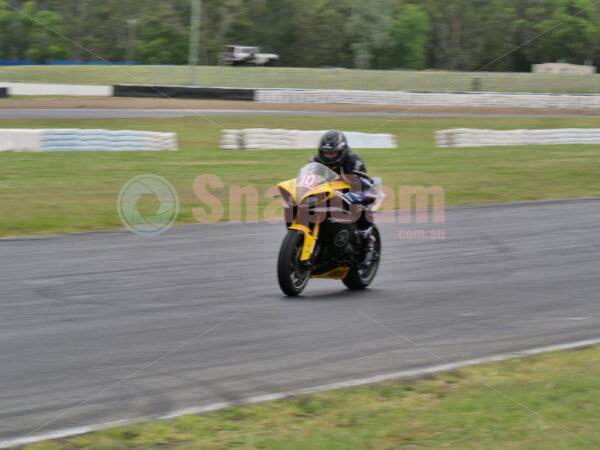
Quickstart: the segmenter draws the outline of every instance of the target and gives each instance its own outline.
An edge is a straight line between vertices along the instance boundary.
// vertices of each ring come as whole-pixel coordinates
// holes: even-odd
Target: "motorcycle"
[[[373,280],[379,266],[381,251],[381,239],[379,231],[374,223],[373,216],[385,199],[380,178],[372,178],[373,183],[365,196],[370,204],[364,205],[353,204],[344,197],[345,193],[357,190],[358,177],[351,175],[339,175],[324,165],[316,162],[311,162],[298,171],[296,178],[279,183],[278,187],[282,198],[286,225],[288,230],[280,248],[277,271],[279,284],[283,292],[288,296],[297,296],[304,290],[310,278],[323,278],[340,280],[350,289],[363,289],[369,286]],[[369,223],[365,230],[358,229],[357,221],[368,219]]]

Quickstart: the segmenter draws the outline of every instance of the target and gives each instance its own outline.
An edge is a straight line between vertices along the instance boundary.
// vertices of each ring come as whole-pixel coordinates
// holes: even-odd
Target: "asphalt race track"
[[[255,116],[305,116],[328,117],[458,117],[475,118],[479,117],[498,118],[553,118],[559,117],[587,118],[595,118],[599,115],[578,115],[562,114],[558,116],[554,114],[536,114],[464,113],[450,112],[430,113],[408,112],[404,113],[384,112],[336,112],[314,111],[283,111],[249,110],[183,109],[166,110],[162,109],[146,110],[134,109],[129,110],[109,109],[8,109],[0,111],[0,119],[116,119],[139,118],[157,118],[205,116],[230,116],[234,115]],[[407,106],[406,110],[411,111],[412,107]]]
[[[587,199],[447,208],[445,224],[427,225],[382,224],[384,251],[381,269],[371,289],[361,292],[347,291],[339,281],[312,280],[303,296],[293,299],[283,297],[277,285],[275,267],[278,248],[285,232],[283,224],[212,224],[175,227],[156,239],[139,237],[125,230],[0,240],[0,441],[71,427],[170,412],[177,409],[283,391],[542,346],[600,337],[600,249],[599,244],[600,198]],[[446,240],[398,239],[399,233],[422,228],[446,230]]]

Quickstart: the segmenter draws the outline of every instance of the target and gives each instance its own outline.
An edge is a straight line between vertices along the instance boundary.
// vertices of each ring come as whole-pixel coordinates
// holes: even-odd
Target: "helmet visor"
[[[322,149],[322,155],[325,160],[334,160],[339,157],[340,151],[341,150],[331,149]]]

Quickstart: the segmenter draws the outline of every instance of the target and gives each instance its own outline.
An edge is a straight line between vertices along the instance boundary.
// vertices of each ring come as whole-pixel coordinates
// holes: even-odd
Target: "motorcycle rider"
[[[366,250],[366,254],[362,265],[367,265],[372,256],[373,246],[371,237],[372,225],[367,218],[365,214],[365,206],[371,203],[375,200],[375,196],[366,192],[374,185],[367,173],[366,167],[361,157],[350,149],[345,135],[341,131],[335,130],[325,132],[320,140],[318,148],[318,153],[311,158],[311,162],[317,162],[326,166],[338,174],[342,175],[354,175],[360,183],[360,191],[355,191],[344,194],[344,198],[347,203],[352,204],[362,205],[363,209],[357,223],[360,232],[360,236]],[[354,189],[358,188],[357,183],[351,183]]]

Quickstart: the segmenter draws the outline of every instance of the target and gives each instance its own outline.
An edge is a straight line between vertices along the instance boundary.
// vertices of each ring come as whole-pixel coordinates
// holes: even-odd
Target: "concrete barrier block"
[[[234,130],[223,130],[221,136],[220,147],[224,149],[235,149],[237,143],[241,149],[253,150],[265,149],[316,149],[322,136],[325,131],[321,130],[296,130],[274,129],[254,128],[256,129]],[[387,134],[371,134],[351,132],[346,133],[351,148],[396,148],[397,145],[395,136]]]
[[[113,96],[113,90],[111,86],[74,85],[52,84],[15,83],[9,83],[3,82],[2,86],[7,88],[9,95],[22,95],[26,96],[35,95],[49,95],[72,96]]]
[[[38,152],[42,151],[41,133],[40,130],[28,129],[0,129],[0,151],[21,152]]]

